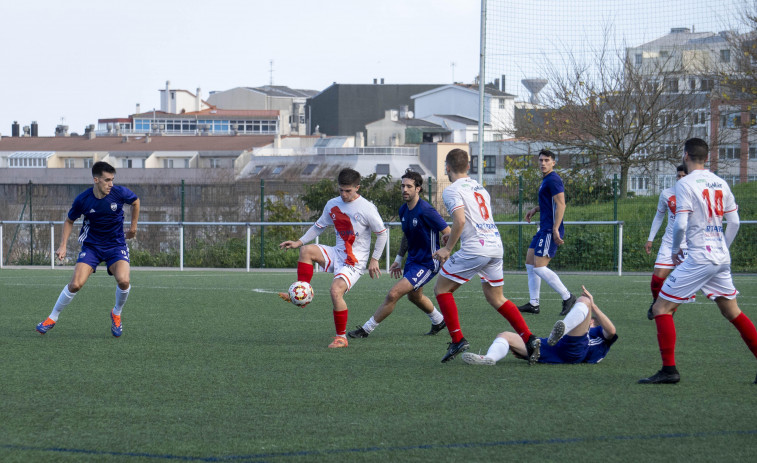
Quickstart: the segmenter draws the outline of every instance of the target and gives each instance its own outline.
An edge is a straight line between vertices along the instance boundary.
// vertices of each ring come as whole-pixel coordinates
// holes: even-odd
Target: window
[[[692,114],[693,124],[695,126],[703,126],[707,124],[707,121],[709,116],[707,112],[708,111],[696,111]]]
[[[189,168],[190,159],[189,158],[185,158],[184,161],[184,168]]]
[[[720,123],[721,128],[735,128],[740,126],[740,115],[737,113],[732,113],[730,114],[721,114]]]
[[[741,150],[739,146],[731,145],[727,145],[719,148],[719,157],[722,159],[741,159]]]
[[[750,145],[749,148],[749,159],[757,159],[757,146]]]
[[[312,174],[312,173],[318,165],[316,164],[308,164],[301,174],[305,175],[309,175]]]
[[[163,162],[163,167],[166,168],[173,168],[174,166],[174,160],[172,159],[164,159]]]
[[[220,168],[220,160],[217,158],[210,158],[209,160],[209,164],[210,168]]]
[[[635,65],[637,66],[641,66],[643,61],[643,54],[641,53],[636,53],[635,56]]]
[[[723,63],[729,63],[730,61],[730,50],[728,49],[722,49],[724,50],[720,50],[720,62]]]
[[[666,90],[672,93],[678,93],[679,91],[679,82],[677,78],[667,78],[669,79],[665,79]]]
[[[670,56],[669,51],[665,50],[661,50],[659,54],[660,58],[666,59]]]
[[[69,159],[65,159],[65,168],[74,168],[75,166],[75,164],[74,159],[68,158]]]
[[[425,172],[420,165],[416,164],[410,164],[409,167],[412,171],[416,172],[422,175],[425,175]]]
[[[700,83],[700,90],[708,92],[713,90],[714,86],[714,80],[712,79],[702,79]]]
[[[256,175],[260,174],[264,167],[262,166],[256,166],[253,171],[253,175]]]
[[[670,175],[662,175],[658,177],[658,181],[659,187],[660,189],[664,189],[672,187],[675,184],[676,180],[676,176]]]
[[[484,169],[483,173],[486,174],[492,174],[496,173],[496,157],[494,156],[484,156]]]
[[[279,165],[275,167],[272,173],[272,174],[277,175],[281,173],[284,169],[285,166],[283,165]]]
[[[631,189],[635,191],[643,191],[648,190],[649,182],[649,178],[645,177],[631,177],[630,179],[631,185]]]
[[[93,165],[94,162],[92,158],[88,158],[84,159],[84,167],[87,168],[91,169]]]
[[[376,174],[379,175],[389,175],[390,173],[390,168],[389,164],[377,164],[376,167]]]
[[[477,174],[478,172],[478,156],[471,156],[470,167],[469,173],[472,174]]]
[[[499,109],[506,109],[506,99],[504,98],[499,98]]]
[[[122,159],[122,167],[125,168],[132,168],[132,160],[130,159]]]

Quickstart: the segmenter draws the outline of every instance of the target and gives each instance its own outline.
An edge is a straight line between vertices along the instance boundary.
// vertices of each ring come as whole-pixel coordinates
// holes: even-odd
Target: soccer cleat
[[[333,341],[328,346],[328,348],[341,348],[348,347],[348,342],[346,338],[342,336],[335,336]]]
[[[364,330],[361,326],[357,326],[355,330],[348,332],[347,335],[351,338],[366,338],[371,334]]]
[[[116,315],[111,311],[110,315],[112,320],[111,329],[112,335],[115,337],[121,337],[123,328],[121,321],[121,315]]]
[[[561,317],[567,315],[575,303],[577,299],[577,297],[571,293],[568,299],[563,301],[562,304],[562,310],[560,313]]]
[[[292,303],[291,302],[291,298],[287,292],[278,292],[278,295],[283,301]]]
[[[540,312],[540,306],[538,305],[534,305],[529,302],[521,306],[518,306],[518,310],[523,313],[528,313],[539,314]]]
[[[446,325],[445,321],[443,321],[438,324],[432,324],[430,331],[429,331],[424,335],[431,336],[436,335],[446,327]]]
[[[452,342],[448,343],[448,349],[446,353],[443,357],[441,361],[443,363],[447,362],[453,359],[459,353],[463,352],[469,348],[469,342],[463,337],[458,343]]]
[[[653,320],[654,319],[653,308],[655,301],[653,301],[650,305],[650,306],[647,313],[647,317],[649,320]]]
[[[566,326],[563,320],[558,320],[555,324],[548,338],[547,343],[548,345],[553,346],[561,339],[565,332]]]
[[[492,359],[483,355],[470,353],[469,352],[465,352],[461,355],[461,359],[466,363],[472,365],[482,365],[493,366],[496,362]]]
[[[536,337],[532,334],[526,343],[527,352],[528,356],[528,362],[530,366],[537,363],[540,357],[540,353],[541,339]]]
[[[660,370],[654,375],[650,377],[641,379],[637,382],[640,384],[672,384],[680,382],[680,376],[677,370],[671,373]]]
[[[36,330],[41,334],[43,335],[53,328],[55,325],[57,323],[50,318],[47,318],[46,320],[40,323],[36,326]]]

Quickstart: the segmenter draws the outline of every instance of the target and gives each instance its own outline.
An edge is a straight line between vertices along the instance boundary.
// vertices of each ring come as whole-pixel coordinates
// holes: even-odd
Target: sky
[[[3,0],[0,4],[0,134],[10,136],[13,120],[24,126],[38,121],[40,136],[53,136],[56,125],[68,125],[70,132],[83,133],[85,127],[102,118],[125,117],[134,113],[139,103],[143,112],[160,107],[160,91],[170,80],[172,89],[201,90],[205,99],[211,91],[220,91],[242,86],[283,85],[293,88],[323,90],[333,83],[367,84],[384,77],[386,84],[473,82],[479,71],[481,0],[278,0],[274,1],[244,0],[131,0],[123,3],[98,0]],[[617,29],[636,41],[653,39],[668,32],[671,27],[695,26],[697,30],[722,30],[722,17],[711,7],[739,0],[668,0],[664,2],[645,0],[506,0],[491,8],[492,26],[511,47],[505,52],[493,47],[494,65],[508,73],[507,91],[523,96],[528,94],[518,81],[538,73],[527,57],[543,54],[546,49],[569,46],[574,38],[584,39],[597,32],[580,29],[588,7],[594,23],[615,24],[631,4],[642,21],[627,22]],[[582,3],[582,10],[569,6]]]

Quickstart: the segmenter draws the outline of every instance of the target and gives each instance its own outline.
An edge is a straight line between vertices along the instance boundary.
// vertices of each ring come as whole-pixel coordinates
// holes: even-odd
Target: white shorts
[[[657,256],[655,260],[654,268],[658,268],[673,269],[676,267],[672,260],[672,248],[669,246],[661,245],[658,252]],[[682,248],[684,255],[684,260],[688,253],[687,249]]]
[[[503,286],[503,261],[502,257],[491,257],[472,255],[467,255],[462,251],[458,251],[449,258],[443,265],[439,274],[450,280],[460,284],[467,283],[474,274],[478,274],[483,282],[486,282],[492,286]]]
[[[677,267],[667,278],[659,294],[662,298],[672,302],[683,303],[693,301],[696,292],[701,289],[704,295],[709,299],[714,300],[719,297],[724,297],[728,299],[733,299],[739,294],[732,282],[730,264],[713,264],[709,262],[703,263],[696,262],[692,259],[687,259]]]
[[[346,282],[349,290],[357,281],[363,273],[363,269],[345,264],[343,260],[340,259],[335,248],[331,246],[317,245],[323,255],[325,262],[324,271],[335,273],[334,279],[341,278]]]

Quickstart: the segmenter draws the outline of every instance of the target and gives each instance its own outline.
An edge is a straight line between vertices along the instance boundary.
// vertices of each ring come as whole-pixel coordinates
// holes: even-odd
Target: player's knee
[[[81,281],[73,280],[68,284],[68,288],[69,292],[74,293],[78,292],[83,286],[85,282]]]
[[[118,287],[122,290],[126,290],[130,288],[130,280],[128,277],[124,279],[117,279],[117,283]]]

